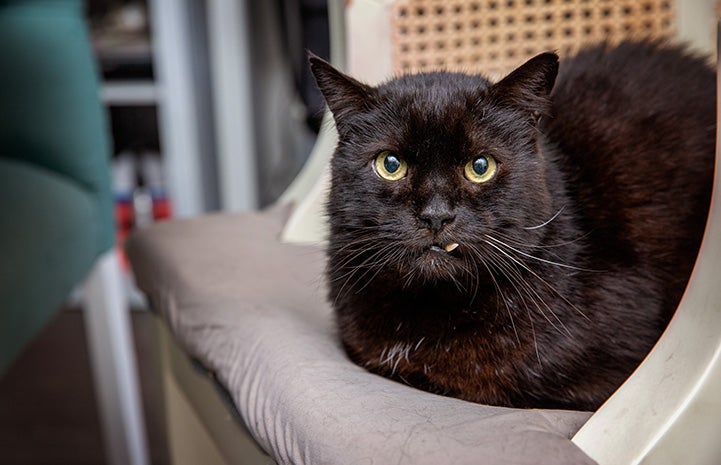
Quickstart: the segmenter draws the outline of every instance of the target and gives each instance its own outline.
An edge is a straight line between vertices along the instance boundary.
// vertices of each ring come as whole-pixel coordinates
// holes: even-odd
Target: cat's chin
[[[459,251],[455,250],[449,252],[439,245],[433,245],[420,251],[412,265],[413,268],[411,276],[415,276],[417,280],[422,282],[451,281],[457,281],[461,276],[463,268]]]

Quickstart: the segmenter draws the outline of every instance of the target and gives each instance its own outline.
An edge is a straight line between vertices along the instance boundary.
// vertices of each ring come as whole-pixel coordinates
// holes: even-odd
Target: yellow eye
[[[375,158],[375,169],[378,175],[384,179],[391,181],[396,181],[401,179],[407,175],[407,163],[394,153],[389,151],[383,151]]]
[[[475,183],[483,183],[492,179],[497,171],[497,164],[494,158],[490,154],[485,154],[471,160],[465,165],[464,172],[466,178]]]

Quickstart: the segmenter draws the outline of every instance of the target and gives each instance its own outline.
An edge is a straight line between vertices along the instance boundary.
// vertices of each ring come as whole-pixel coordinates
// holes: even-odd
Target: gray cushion
[[[215,215],[155,225],[132,236],[128,249],[139,287],[149,296],[152,306],[164,317],[181,346],[210,370],[230,394],[245,424],[257,441],[279,463],[306,464],[530,464],[576,465],[593,463],[569,439],[587,419],[590,413],[543,410],[523,410],[484,406],[422,392],[369,373],[349,361],[339,343],[323,281],[324,253],[320,247],[280,244],[277,239],[289,210],[283,206],[261,213]]]

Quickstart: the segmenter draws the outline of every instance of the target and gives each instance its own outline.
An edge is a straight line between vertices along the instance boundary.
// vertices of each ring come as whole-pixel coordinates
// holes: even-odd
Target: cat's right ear
[[[550,94],[557,76],[559,65],[558,55],[554,53],[542,53],[530,59],[491,88],[492,94],[498,99],[527,110],[533,115],[534,119],[547,112],[550,106]]]
[[[335,120],[337,125],[341,125],[347,115],[367,110],[375,96],[375,89],[356,80],[338,70],[324,60],[308,51],[310,67],[319,88]]]

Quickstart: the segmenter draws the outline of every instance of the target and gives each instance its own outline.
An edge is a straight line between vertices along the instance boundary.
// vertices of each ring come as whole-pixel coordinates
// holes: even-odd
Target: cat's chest
[[[373,372],[425,390],[478,402],[504,405],[509,403],[508,393],[534,382],[534,374],[539,372],[538,352],[547,352],[549,341],[538,334],[544,323],[529,318],[526,299],[511,292],[494,292],[494,288],[480,286],[471,293],[463,293],[452,287],[436,287],[427,291],[404,292],[372,283],[362,293],[353,295],[352,299],[338,301],[336,309],[344,344],[355,362]],[[533,294],[548,304],[544,309],[554,308],[551,298],[540,289]]]
[[[382,344],[374,350],[364,352],[361,363],[369,370],[433,392],[462,397],[481,402],[498,401],[500,396],[504,396],[508,387],[517,383],[519,375],[526,371],[521,368],[526,364],[527,355],[516,342],[486,334],[470,332],[452,337],[437,338],[429,337],[422,337],[416,340],[399,340],[393,343]]]

